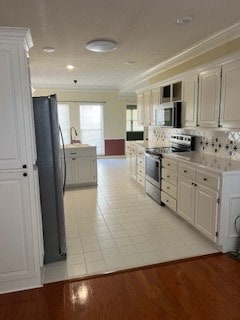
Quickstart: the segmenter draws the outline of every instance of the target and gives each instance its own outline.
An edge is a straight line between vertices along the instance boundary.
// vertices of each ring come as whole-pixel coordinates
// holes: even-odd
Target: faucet
[[[78,135],[77,131],[75,127],[71,127],[70,130],[70,134],[71,144],[75,144],[73,143],[78,142],[79,144],[80,140],[77,140],[73,139],[73,130],[75,135],[75,136],[79,136]]]

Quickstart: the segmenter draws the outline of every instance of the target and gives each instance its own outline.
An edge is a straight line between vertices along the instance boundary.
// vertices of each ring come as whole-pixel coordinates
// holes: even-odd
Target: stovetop
[[[185,152],[188,150],[184,150],[171,147],[157,147],[155,148],[146,148],[145,152],[148,154],[159,156],[164,155],[162,154],[166,154],[178,152]]]

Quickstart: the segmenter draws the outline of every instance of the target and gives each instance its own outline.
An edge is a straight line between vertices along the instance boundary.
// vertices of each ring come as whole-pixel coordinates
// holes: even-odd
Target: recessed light
[[[177,22],[177,24],[181,24],[182,25],[187,24],[193,21],[194,20],[194,16],[190,15],[192,16],[184,16],[183,18],[179,19],[175,22]]]
[[[115,50],[116,50],[117,44],[115,41],[109,40],[93,40],[89,42],[88,42],[86,46],[86,47],[89,51],[98,52],[109,52]]]
[[[72,65],[68,65],[66,66],[68,70],[73,70],[74,68],[74,66]]]
[[[55,48],[53,47],[43,47],[43,51],[47,53],[53,53],[55,50]]]
[[[126,61],[125,63],[126,65],[130,65],[135,63],[135,61],[131,60],[130,61]]]

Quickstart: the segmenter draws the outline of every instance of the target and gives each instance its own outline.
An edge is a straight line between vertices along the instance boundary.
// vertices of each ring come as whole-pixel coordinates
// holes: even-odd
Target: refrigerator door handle
[[[63,134],[60,126],[59,125],[59,130],[62,144],[63,152],[64,166],[63,181],[63,194],[65,193],[66,181],[66,160],[65,147],[64,143]]]

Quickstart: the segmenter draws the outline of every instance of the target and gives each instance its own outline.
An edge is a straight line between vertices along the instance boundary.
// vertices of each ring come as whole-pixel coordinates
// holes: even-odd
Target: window
[[[103,139],[103,105],[99,103],[99,104],[88,103],[86,104],[82,104],[79,106],[80,110],[80,135],[82,143],[86,143],[97,147],[97,154],[104,154]]]
[[[58,103],[58,114],[59,124],[62,130],[64,142],[64,144],[70,144],[70,121],[69,110],[69,106],[68,104]],[[61,139],[60,138],[60,143],[62,143]]]

